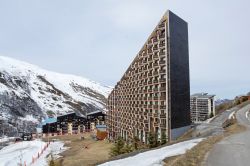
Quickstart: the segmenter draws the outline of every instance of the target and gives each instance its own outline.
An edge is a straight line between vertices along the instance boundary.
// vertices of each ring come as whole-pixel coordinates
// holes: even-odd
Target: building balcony
[[[161,52],[163,51],[159,52],[160,57],[161,55],[165,55],[165,52]]]
[[[160,82],[157,80],[152,81],[155,83],[156,83]]]
[[[158,59],[159,58],[157,54],[154,54],[153,57],[154,59]]]
[[[165,23],[163,23],[159,25],[158,28],[164,28],[165,27]]]
[[[154,109],[158,109],[160,107],[158,105],[154,105],[153,107]]]
[[[166,114],[160,114],[160,118],[166,118]]]
[[[156,50],[158,50],[158,47],[153,47],[154,52]]]
[[[160,108],[161,109],[166,109],[166,106],[165,105],[161,105]]]
[[[158,75],[158,71],[154,71],[153,74],[154,76]]]
[[[158,97],[156,96],[155,95],[154,100],[158,100]]]
[[[158,123],[154,123],[154,127],[159,127],[159,124]]]
[[[159,35],[160,40],[161,39],[165,38],[165,34],[160,34],[162,35]]]
[[[158,92],[160,90],[158,88],[154,88],[154,92]]]
[[[161,65],[165,65],[166,63],[166,61],[162,60],[160,60],[159,63]]]
[[[161,44],[163,43],[159,44],[160,49],[161,47],[165,47],[165,44]]]
[[[162,82],[160,83],[165,82],[166,82],[166,78],[160,78],[159,82]]]
[[[165,74],[166,72],[166,70],[160,70],[161,75],[162,74]]]
[[[166,124],[160,124],[160,126],[163,130],[164,129],[166,128]]]
[[[166,96],[162,96],[161,95],[160,100],[166,100]]]
[[[160,91],[166,91],[166,87],[162,87],[161,86]]]
[[[154,68],[155,67],[158,66],[158,63],[153,63]]]

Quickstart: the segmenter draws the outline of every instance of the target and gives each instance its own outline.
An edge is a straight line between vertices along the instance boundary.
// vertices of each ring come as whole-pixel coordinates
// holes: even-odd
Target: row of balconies
[[[148,98],[151,97],[156,97],[154,98],[161,96],[165,97],[166,96],[166,92],[163,86],[162,89],[163,89],[162,91],[154,92],[148,92],[147,94],[146,90],[139,90],[129,93],[128,91],[126,94],[119,96],[117,96],[114,100],[113,104],[120,102],[123,102],[137,100],[143,100],[145,96],[146,97]],[[141,92],[143,91],[146,93],[139,94],[137,94]],[[152,89],[148,89],[147,91],[151,90]],[[157,89],[159,88],[155,88],[155,90]],[[112,104],[111,102],[110,104]]]

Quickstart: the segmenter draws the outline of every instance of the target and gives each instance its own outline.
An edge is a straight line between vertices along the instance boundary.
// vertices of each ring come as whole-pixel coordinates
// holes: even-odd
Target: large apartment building
[[[147,143],[148,141],[148,136],[150,132],[159,134],[158,135],[159,140],[162,134],[164,133],[169,141],[178,137],[188,129],[191,123],[190,116],[190,93],[189,70],[188,28],[187,23],[170,11],[167,11],[158,24],[121,79],[116,85],[108,98],[107,126],[110,140],[115,139],[120,136],[127,140],[137,136],[142,142]]]
[[[215,116],[215,101],[214,99],[215,95],[208,95],[208,93],[198,93],[196,94],[191,95],[190,100],[190,101],[191,119],[193,123],[199,123],[204,121],[213,116]]]

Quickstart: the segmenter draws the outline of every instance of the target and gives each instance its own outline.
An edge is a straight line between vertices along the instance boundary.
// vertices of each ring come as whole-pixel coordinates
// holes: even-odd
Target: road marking
[[[246,113],[246,117],[249,121],[249,115],[248,117],[249,111],[247,111]]]

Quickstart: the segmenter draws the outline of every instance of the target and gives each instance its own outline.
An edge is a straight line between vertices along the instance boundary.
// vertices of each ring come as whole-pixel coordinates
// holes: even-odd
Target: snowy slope
[[[100,166],[150,166],[163,165],[162,162],[165,158],[179,155],[183,154],[188,150],[192,148],[204,139],[195,139],[193,140],[187,141],[164,147],[159,149],[153,150],[138,154],[138,155],[130,157],[123,159],[113,161],[109,162],[99,165]]]
[[[3,166],[12,166],[26,163],[26,165],[31,165],[32,161],[32,157],[37,157],[39,151],[40,154],[42,149],[46,144],[46,143],[39,140],[33,140],[35,141],[21,142],[10,145],[0,150],[0,165]],[[56,142],[52,142],[39,158],[40,159],[37,159],[33,165],[38,166],[46,166],[48,165],[47,156],[51,153],[53,153],[54,158],[59,158],[58,154],[65,150],[67,148],[65,148],[63,143],[58,141]]]
[[[12,119],[13,115],[17,115],[19,119],[31,121],[35,123],[42,118],[49,116],[54,116],[64,114],[68,112],[77,111],[83,114],[98,111],[105,111],[105,105],[106,99],[111,90],[111,88],[100,84],[82,77],[71,75],[57,73],[45,70],[37,66],[7,57],[0,56],[0,119]],[[10,101],[16,102],[14,104]]]

